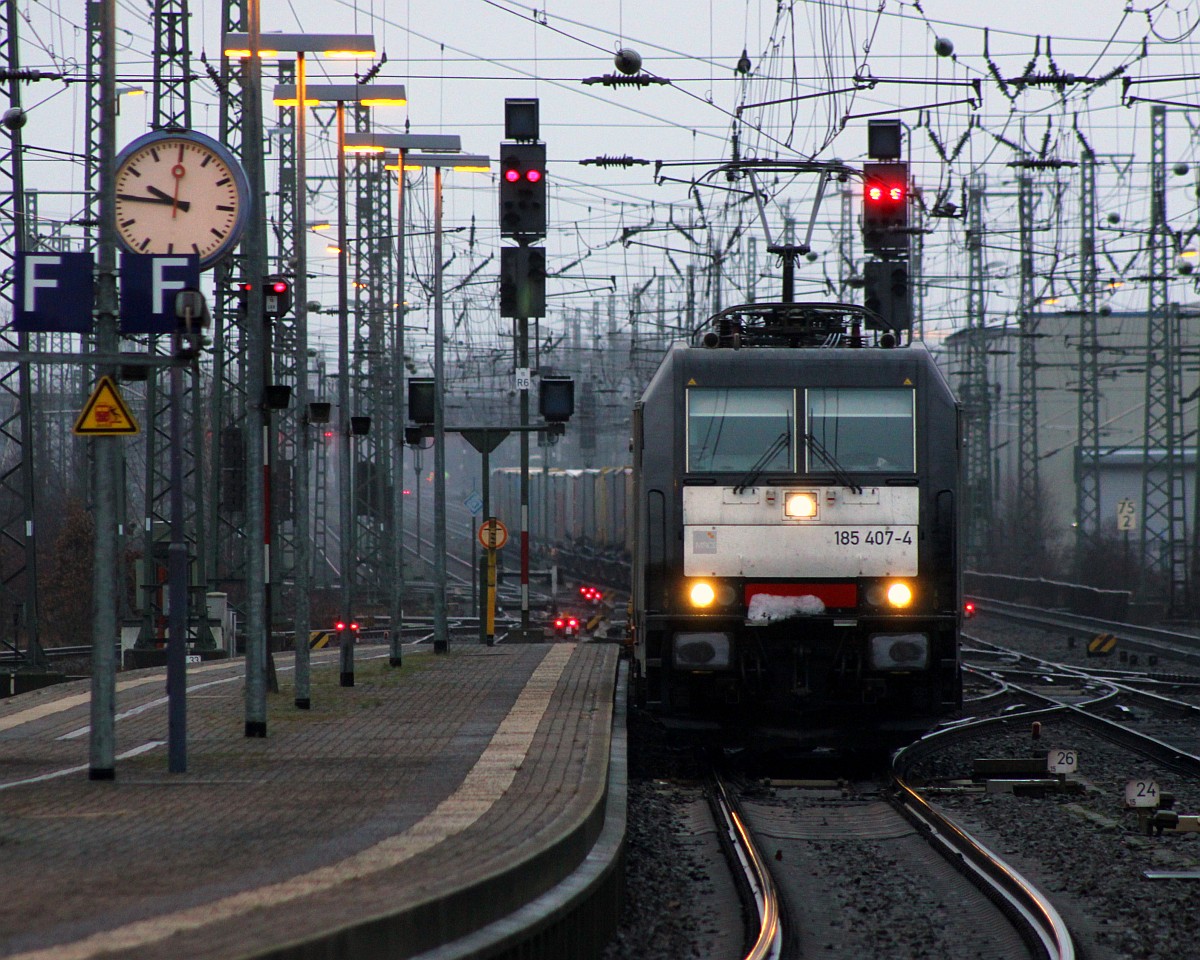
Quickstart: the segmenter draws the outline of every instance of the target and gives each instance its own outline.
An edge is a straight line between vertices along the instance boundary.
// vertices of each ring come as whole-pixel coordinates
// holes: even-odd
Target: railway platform
[[[165,671],[143,670],[118,674],[116,779],[105,783],[87,779],[89,682],[69,682],[0,701],[0,957],[25,960],[397,957],[502,956],[531,925],[577,913],[576,923],[597,923],[576,906],[590,895],[616,904],[624,830],[623,732],[614,726],[618,647],[584,642],[485,646],[455,642],[444,656],[407,644],[402,669],[390,668],[387,645],[357,647],[354,687],[339,687],[337,651],[313,653],[311,710],[293,707],[290,656],[276,655],[281,691],[269,696],[267,738],[244,737],[242,660],[191,665],[188,680],[188,770],[167,772]]]

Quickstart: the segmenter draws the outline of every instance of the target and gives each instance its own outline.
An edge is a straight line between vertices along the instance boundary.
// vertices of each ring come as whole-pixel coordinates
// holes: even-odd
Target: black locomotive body
[[[717,315],[700,343],[673,345],[634,409],[633,623],[636,689],[648,707],[680,720],[760,723],[820,741],[843,742],[856,730],[868,738],[882,731],[919,731],[957,713],[962,705],[959,648],[961,589],[957,539],[960,496],[959,406],[924,345],[897,346],[895,334],[866,331],[874,315],[851,305],[779,303],[733,307]]]

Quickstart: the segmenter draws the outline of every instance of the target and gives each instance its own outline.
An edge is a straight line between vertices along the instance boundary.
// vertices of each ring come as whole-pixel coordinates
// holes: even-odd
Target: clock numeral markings
[[[169,242],[167,250],[167,254],[174,254],[174,244]]]
[[[159,155],[156,149],[151,148],[150,152],[153,158],[156,163],[160,160]]]
[[[145,251],[149,246],[151,242],[151,238],[145,238],[139,246],[139,250]]]
[[[139,178],[141,177],[140,171],[134,166],[129,166],[131,167],[127,167],[127,172],[132,175]]]
[[[198,255],[200,254],[200,249],[197,244],[193,243],[192,245],[192,249],[195,254]]]
[[[210,229],[210,233],[219,238],[223,237],[223,233],[219,230],[215,228]]]
[[[206,155],[203,159],[201,163],[201,168],[204,168],[208,166],[212,159],[212,156]]]
[[[121,228],[126,229],[136,223],[136,219],[128,219],[130,220],[122,221],[119,225]]]
[[[219,205],[215,208],[220,211],[231,212],[235,210],[235,207],[231,205]]]
[[[230,178],[226,177],[216,182],[216,186],[223,186],[231,182]]]

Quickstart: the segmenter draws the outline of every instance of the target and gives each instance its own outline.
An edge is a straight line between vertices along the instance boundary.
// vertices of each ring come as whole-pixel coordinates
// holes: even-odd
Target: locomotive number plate
[[[889,527],[887,528],[834,528],[832,532],[835,545],[842,546],[870,546],[887,547],[895,545],[911,546],[915,541],[915,527]]]

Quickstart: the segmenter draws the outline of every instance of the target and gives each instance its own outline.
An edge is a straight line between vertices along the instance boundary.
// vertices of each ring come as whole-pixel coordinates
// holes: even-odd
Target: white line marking
[[[22,780],[0,783],[0,790],[49,780],[88,770],[90,765],[85,764],[56,771]],[[116,760],[123,760],[139,755],[164,744],[166,742],[157,740],[148,742],[137,747],[116,755]]]

